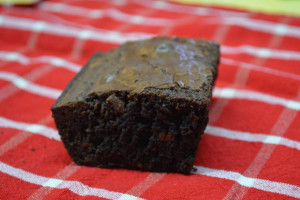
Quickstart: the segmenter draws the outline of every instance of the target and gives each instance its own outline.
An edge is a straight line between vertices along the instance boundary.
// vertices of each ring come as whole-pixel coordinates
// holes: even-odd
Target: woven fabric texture
[[[32,6],[17,6],[3,5],[0,10],[0,199],[112,199],[116,200],[159,199],[185,200],[198,199],[300,199],[300,32],[300,18],[280,15],[271,15],[196,5],[187,5],[171,2],[143,0],[114,0],[110,1],[78,0],[48,0]],[[195,166],[197,170],[190,176],[171,173],[155,173],[121,169],[105,169],[85,167],[74,164],[63,146],[52,118],[50,108],[67,84],[96,51],[107,51],[127,41],[152,37],[158,35],[163,35],[209,39],[221,43],[221,62],[210,109],[210,122],[199,145]]]

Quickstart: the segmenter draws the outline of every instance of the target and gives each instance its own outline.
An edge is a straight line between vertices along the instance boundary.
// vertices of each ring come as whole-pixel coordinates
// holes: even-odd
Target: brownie
[[[96,53],[68,85],[51,109],[55,122],[64,145],[72,158],[77,164],[97,167],[137,169],[145,171],[190,173],[193,167],[199,141],[208,123],[208,115],[214,81],[217,75],[217,66],[219,62],[219,45],[215,42],[199,39],[158,37],[150,39],[126,43],[106,53]]]

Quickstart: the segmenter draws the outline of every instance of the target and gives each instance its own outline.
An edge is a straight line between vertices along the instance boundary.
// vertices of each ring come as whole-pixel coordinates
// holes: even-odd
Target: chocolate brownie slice
[[[68,85],[52,108],[53,116],[61,138],[68,152],[75,162],[82,165],[95,166],[109,168],[120,168],[137,169],[149,171],[189,173],[192,169],[196,154],[198,143],[208,122],[208,115],[213,85],[217,75],[217,66],[219,62],[219,45],[213,42],[199,39],[157,37],[152,39],[126,43],[106,53],[96,53]]]

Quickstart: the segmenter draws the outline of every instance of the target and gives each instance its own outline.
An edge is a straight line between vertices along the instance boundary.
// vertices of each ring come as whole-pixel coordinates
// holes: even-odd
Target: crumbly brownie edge
[[[199,140],[208,122],[208,110],[210,99],[204,98],[197,100],[191,100],[187,98],[174,98],[164,94],[173,93],[172,89],[161,91],[163,89],[151,89],[143,94],[131,94],[125,91],[113,91],[109,93],[95,94],[90,95],[85,101],[81,101],[63,106],[54,108],[53,113],[55,121],[63,142],[69,153],[76,163],[85,165],[112,168],[124,168],[163,172],[176,172],[189,174],[192,169],[195,158]],[[185,93],[190,93],[197,96],[199,92],[186,89]]]

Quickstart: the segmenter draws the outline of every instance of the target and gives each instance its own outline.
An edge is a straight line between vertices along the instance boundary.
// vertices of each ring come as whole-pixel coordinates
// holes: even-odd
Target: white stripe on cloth
[[[10,137],[9,138],[9,139],[5,141],[5,142],[0,145],[0,156],[4,154],[10,150],[16,147],[23,142],[34,135],[32,132],[26,131],[20,130],[22,131],[19,131],[15,134]],[[53,120],[50,113],[48,116],[38,121],[40,122],[36,123],[40,125],[45,124],[53,121]],[[0,129],[3,131],[5,128]],[[15,127],[14,125],[13,129]]]
[[[116,31],[112,31],[92,28],[83,28],[66,25],[35,20],[15,17],[10,16],[6,16],[0,15],[0,19],[1,21],[0,26],[13,29],[30,31],[34,31],[36,27],[40,27],[38,30],[41,32],[49,34],[66,36],[69,37],[77,37],[83,39],[87,39],[95,41],[98,41],[115,44],[121,44],[127,41],[130,41],[150,38],[156,35],[145,33],[121,33]],[[300,52],[287,50],[276,50],[246,45],[234,47],[226,46],[222,45],[221,50],[222,54],[239,54],[243,53],[251,55],[256,56],[267,58],[281,59],[286,60],[300,60]],[[41,26],[38,24],[44,24]]]
[[[260,133],[252,133],[246,132],[227,129],[219,127],[207,125],[205,132],[206,134],[215,136],[229,139],[233,140],[237,140],[249,142],[259,142],[269,144],[273,144],[280,145],[300,150],[300,142],[285,138],[280,136],[264,134]]]
[[[248,90],[229,88],[214,87],[213,96],[214,97],[218,98],[233,99],[240,99],[252,101],[257,101],[273,105],[280,105],[293,110],[300,110],[300,102],[298,101],[283,98],[263,93],[249,90]]]
[[[270,158],[274,151],[277,146],[275,145],[269,145],[263,144],[257,154],[248,167],[243,173],[244,176],[253,177],[253,178],[257,177],[267,162]],[[277,119],[270,132],[273,135],[279,136],[283,136],[296,118],[298,112],[294,110],[287,109],[283,109],[283,110]],[[247,194],[248,188],[244,187],[240,187],[240,185],[236,183],[235,183],[228,192],[224,198],[225,199],[232,199],[232,196],[237,196],[239,200],[240,199],[241,199]],[[298,88],[298,94],[296,98],[300,100],[300,88]],[[274,142],[278,142],[278,138],[271,138]]]
[[[64,68],[74,72],[78,72],[81,68],[81,66],[77,64],[58,57],[50,56],[29,57],[14,51],[0,51],[0,60],[3,60],[13,62],[18,62],[18,63],[26,65],[40,63],[51,64],[52,66]],[[226,58],[222,58],[220,63],[225,63],[223,64],[238,66],[244,68],[258,71],[278,76],[286,77],[291,79],[300,80],[300,75],[295,74],[287,72],[277,70],[266,67],[251,64]]]
[[[28,57],[17,52],[9,51],[0,51],[0,60],[3,60],[13,62],[17,62],[24,65],[34,64],[38,63],[51,64],[52,66],[64,68],[74,72],[78,72],[81,68],[81,66],[77,64],[73,63],[61,58],[52,56],[46,56],[32,57]]]
[[[128,33],[122,33],[114,31],[111,31],[93,28],[83,28],[66,25],[61,24],[35,20],[9,16],[0,15],[0,27],[11,28],[11,29],[31,31],[36,31],[37,27],[39,32],[55,35],[59,35],[68,37],[72,37],[97,41],[115,44],[119,44],[130,41],[149,38],[155,36],[155,35],[147,33],[134,33],[136,32]]]
[[[237,181],[241,185],[258,189],[260,189],[265,191],[274,192],[278,190],[273,186],[281,187],[285,190],[277,192],[278,193],[290,196],[297,197],[291,191],[297,191],[294,189],[300,189],[295,186],[283,183],[279,183],[266,180],[256,179],[245,177],[238,173],[234,172],[229,172],[222,170],[218,170],[195,166],[199,170],[194,174],[200,174],[220,178]],[[287,146],[293,148],[300,149],[300,143],[298,142],[283,138],[283,137],[268,135],[259,134],[255,135],[253,134],[235,131],[209,126],[205,129],[207,134],[214,135],[230,139],[234,139],[241,140],[249,142],[262,142],[272,144],[279,144]],[[0,126],[5,127],[13,128],[21,130],[25,130],[34,133],[38,133],[45,136],[49,138],[53,138],[59,141],[59,138],[55,138],[56,136],[59,137],[55,130],[41,125],[17,122],[0,117]],[[41,185],[46,186],[58,188],[62,188],[63,187],[58,187],[62,182],[62,180],[54,179],[49,179]],[[128,193],[124,195],[120,196],[120,199],[128,197]],[[290,188],[294,188],[293,190]]]
[[[43,176],[37,175],[18,168],[13,167],[7,164],[0,161],[0,171],[3,173],[24,181],[30,183],[38,185],[45,187],[50,187],[60,189],[67,189],[76,194],[82,196],[94,196],[109,199],[116,200],[123,196],[124,194],[119,192],[115,192],[100,188],[97,188],[91,187],[82,183],[78,181],[70,181],[59,179],[54,178],[50,178]],[[126,196],[128,200],[142,200],[142,198],[136,197],[132,195],[126,195]]]
[[[59,179],[46,177],[37,175],[11,166],[4,163],[0,161],[0,170],[1,172],[30,183],[40,185],[44,187],[51,187],[61,189],[68,189],[74,193],[82,196],[86,196],[90,195],[110,199],[123,199],[126,195],[126,199],[130,200],[137,199],[142,199],[137,197],[127,194],[120,193],[98,188],[90,187],[80,182],[76,181],[67,181]],[[214,169],[209,168],[200,166],[193,166],[198,170],[192,174],[206,175],[205,176],[230,180],[238,182],[241,185],[251,188],[255,188],[259,190],[285,195],[297,198],[300,198],[300,187],[295,185],[261,179],[256,178],[246,177],[236,172]]]
[[[53,176],[50,178],[57,178],[65,180],[73,174],[77,172],[80,168],[81,167],[77,165],[73,162],[68,165],[67,165],[62,169],[59,171]],[[31,200],[44,199],[54,190],[54,188],[48,187],[41,187],[38,189],[27,198],[27,200]]]
[[[60,141],[60,137],[55,129],[50,128],[43,125],[37,124],[33,124],[29,123],[21,122],[14,121],[0,116],[0,127],[9,128],[25,131],[40,135],[45,136],[45,137],[59,141]]]
[[[234,130],[227,129],[220,127],[212,126],[208,125],[205,131],[206,134],[220,137],[235,140],[250,142],[260,142],[270,144],[274,144],[281,145],[299,150],[300,150],[300,142],[278,136],[265,134],[261,133],[252,133]],[[0,116],[0,127],[10,128],[25,131],[45,136],[46,137],[60,141],[60,137],[55,129],[50,128],[39,124],[34,124],[22,122],[15,121]]]
[[[233,47],[222,45],[221,48],[221,53],[226,55],[227,54],[242,54],[242,53],[250,55],[259,57],[276,59],[289,60],[300,60],[300,52],[288,50],[279,50],[264,48],[257,47],[248,45],[244,45]]]
[[[246,187],[253,188],[264,191],[269,192],[276,193],[296,198],[300,198],[300,187],[298,186],[285,183],[278,182],[261,179],[248,177],[244,176],[237,172],[228,171],[216,169],[206,168],[208,167],[197,166],[193,166],[197,169],[197,171],[192,173],[194,174],[198,174],[216,178],[218,178],[235,181],[239,184],[244,186]]]
[[[221,58],[221,63],[224,64],[228,65],[237,66],[243,68],[244,68],[261,72],[269,74],[283,77],[296,80],[300,80],[300,75],[295,74],[278,70],[273,69],[268,67],[261,66],[248,63],[240,61],[238,61],[226,58]]]
[[[173,12],[186,13],[200,15],[219,15],[223,16],[221,23],[224,24],[238,26],[242,27],[256,31],[280,35],[284,35],[292,37],[300,38],[300,27],[282,24],[264,20],[259,20],[255,19],[247,18],[250,14],[246,12],[227,11],[219,9],[196,6],[182,5],[178,4],[174,4],[170,2],[161,1],[139,0],[132,0],[137,4],[144,6],[151,7],[160,10],[165,10]],[[129,2],[128,1],[124,1],[124,4]],[[212,20],[217,22],[218,20]]]
[[[236,99],[240,99],[253,101],[257,101],[267,103],[273,105],[280,105],[288,108],[294,110],[300,110],[300,102],[279,97],[254,91],[230,88],[226,88],[214,87],[213,97],[217,98]],[[32,83],[21,77],[15,74],[7,72],[0,72],[0,79],[9,81],[13,83],[17,87],[21,89],[37,95],[43,96],[56,99],[60,95],[62,91],[60,90]]]
[[[235,17],[249,16],[250,14],[246,12],[228,11],[220,9],[214,8],[203,7],[197,6],[199,7],[180,4],[176,4],[164,1],[141,0],[133,0],[134,3],[141,5],[145,7],[151,7],[155,9],[161,10],[165,10],[169,12],[186,13],[200,15],[211,15],[230,16],[237,16]]]
[[[56,89],[44,86],[39,85],[31,82],[21,77],[16,74],[8,72],[4,72],[0,71],[0,78],[1,80],[5,80],[10,82],[20,89],[21,89],[34,94],[50,98],[52,98],[56,99],[61,94],[61,90]]]
[[[255,157],[247,168],[242,175],[247,177],[256,178],[267,162],[271,156],[277,145],[271,145],[264,143],[259,150]],[[275,126],[279,125],[280,128],[273,132],[274,125],[270,133],[277,136],[283,136],[285,131],[290,125],[295,117],[295,113],[297,113],[297,111],[284,108],[278,119]],[[243,199],[247,193],[250,187],[245,187],[241,185],[237,182],[235,182],[227,193],[223,199],[226,200],[226,199],[230,200],[233,198],[239,199]],[[279,46],[282,42],[284,37],[282,30],[280,35],[279,32],[274,33],[267,45],[270,49],[270,47],[274,48]],[[240,83],[245,85],[249,75],[250,71],[248,70],[242,70],[240,69],[236,75],[235,80],[236,83]],[[258,54],[254,62],[258,63],[262,63],[270,56],[270,52],[264,49],[258,51]],[[278,22],[282,24],[287,24],[292,20],[287,17],[282,17]],[[294,98],[297,99],[299,102],[299,98]],[[286,116],[283,118],[280,116]],[[283,119],[284,121],[279,120]],[[272,141],[276,142],[275,140]],[[286,114],[282,113],[288,113]]]
[[[130,189],[126,191],[126,194],[130,194],[136,196],[140,196],[146,191],[153,185],[156,183],[166,175],[168,173],[159,173],[151,172],[144,180],[140,182],[135,185]]]
[[[230,25],[243,27],[251,30],[268,33],[272,34],[281,35],[297,38],[300,38],[300,27],[282,24],[268,21],[255,19],[247,18],[227,17],[222,18],[223,22],[221,22]]]
[[[114,8],[106,9],[100,10],[102,9],[93,9],[85,8],[77,6],[64,4],[60,3],[44,2],[38,5],[40,9],[47,11],[55,12],[64,14],[73,15],[92,18],[101,18],[108,17],[118,21],[129,23],[146,25],[149,26],[162,26],[171,25],[175,23],[178,24],[178,20],[176,19],[172,19],[158,18],[146,17],[138,15],[128,14]]]

